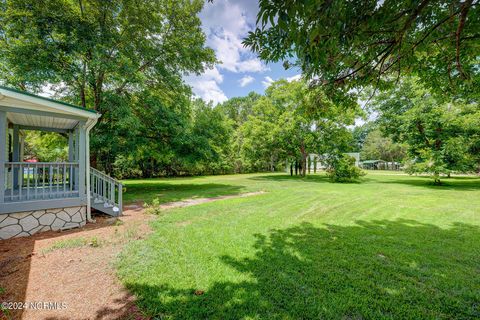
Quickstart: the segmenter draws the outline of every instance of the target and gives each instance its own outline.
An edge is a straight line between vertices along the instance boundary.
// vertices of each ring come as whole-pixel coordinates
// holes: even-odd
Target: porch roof
[[[0,86],[0,110],[6,110],[7,118],[11,123],[19,125],[27,129],[43,129],[48,128],[56,130],[69,130],[75,128],[79,122],[87,122],[90,120],[98,119],[101,115],[97,112],[60,101],[43,97],[26,92],[10,88]]]

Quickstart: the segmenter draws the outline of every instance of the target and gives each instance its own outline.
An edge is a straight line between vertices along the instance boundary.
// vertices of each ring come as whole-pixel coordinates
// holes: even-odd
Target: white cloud
[[[222,103],[228,99],[220,87],[219,84],[223,82],[223,76],[215,66],[213,69],[207,69],[203,74],[198,76],[194,75],[187,76],[185,80],[192,88],[192,90],[195,96],[199,97],[208,102],[211,101],[215,104]]]
[[[271,84],[277,80],[275,80],[269,76],[265,76],[264,79],[263,81],[262,79],[262,83],[265,88],[268,88]],[[293,76],[285,78],[285,80],[289,82],[301,80],[301,74],[298,74]]]
[[[262,83],[265,88],[268,88],[274,81],[270,76],[266,76],[266,78],[265,76],[263,81],[262,79]]]
[[[240,85],[240,87],[244,87],[251,83],[255,81],[255,78],[251,76],[247,75],[243,77],[238,81]]]
[[[185,81],[191,86],[195,95],[207,101],[212,101],[216,104],[228,100],[220,85],[223,81],[223,76],[220,71],[228,71],[236,73],[259,72],[263,72],[269,70],[264,63],[246,48],[242,45],[242,39],[255,27],[256,16],[258,12],[258,0],[245,0],[241,1],[229,0],[216,0],[212,3],[206,2],[199,16],[202,21],[202,28],[207,37],[207,46],[211,47],[216,53],[217,59],[221,61],[218,65],[199,76],[192,75],[185,77]],[[243,80],[240,85],[246,86],[254,80]]]
[[[297,81],[301,79],[301,74],[296,74],[298,75],[295,75],[291,77],[287,77],[286,79],[288,82]]]
[[[200,15],[202,22],[202,27],[207,37],[207,45],[214,49],[218,58],[221,62],[218,67],[235,73],[250,72],[262,72],[269,69],[248,49],[243,46],[242,40],[253,28],[258,10],[258,3],[252,0],[239,2],[230,0],[217,0],[212,3],[206,3]]]

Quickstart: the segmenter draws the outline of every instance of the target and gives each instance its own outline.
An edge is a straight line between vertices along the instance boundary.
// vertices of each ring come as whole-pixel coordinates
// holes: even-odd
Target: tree
[[[361,158],[365,160],[368,159],[380,159],[392,162],[401,162],[405,156],[406,151],[405,147],[400,144],[393,142],[391,138],[387,136],[384,136],[382,132],[378,129],[370,132],[365,139],[361,153]]]
[[[467,172],[475,170],[479,166],[480,160],[479,150],[480,140],[479,118],[480,112],[477,105],[460,101],[455,101],[446,103],[437,99],[414,79],[404,79],[397,88],[384,92],[374,99],[372,104],[379,115],[379,122],[385,131],[392,135],[393,141],[406,144],[408,157],[407,166],[407,171],[411,173],[429,173],[433,178],[435,183],[440,183],[440,175],[455,172]]]
[[[267,90],[266,96],[257,99],[254,105],[252,113],[239,129],[238,136],[242,137],[242,142],[240,151],[243,164],[247,171],[261,171],[266,170],[273,171],[278,161],[284,157],[284,150],[280,135],[281,128],[279,126],[278,120],[283,112],[283,105],[275,105],[271,98],[271,90]]]
[[[201,100],[196,100],[194,104],[193,115],[194,116],[192,130],[190,134],[190,144],[189,158],[193,158],[197,170],[196,174],[223,174],[232,172],[233,168],[233,162],[231,158],[232,149],[233,128],[231,122],[227,120],[225,116],[219,108],[213,108],[212,104],[207,104]]]
[[[360,152],[362,149],[364,145],[366,139],[370,132],[371,132],[376,129],[377,125],[374,121],[368,121],[370,122],[365,122],[364,124],[356,126],[351,130],[352,136],[352,141],[350,144],[349,152]]]
[[[190,94],[182,79],[185,73],[200,73],[215,62],[214,50],[205,47],[205,39],[198,16],[203,4],[202,0],[158,0],[136,1],[114,0],[109,1],[95,0],[50,0],[40,1],[13,0],[0,2],[0,78],[4,84],[36,92],[45,85],[51,86],[58,97],[102,113],[100,121],[92,133],[92,160],[108,171],[119,152],[117,146],[132,144],[124,143],[125,137],[133,137],[128,132],[145,119],[135,119],[147,91],[151,93],[149,103],[152,97],[161,98],[156,104],[182,99],[185,92]]]
[[[217,107],[230,121],[231,124],[234,131],[233,134],[231,147],[232,151],[231,160],[234,165],[234,172],[238,173],[248,171],[251,167],[245,163],[245,159],[242,155],[242,150],[244,142],[243,130],[241,130],[242,125],[247,121],[249,116],[253,114],[253,106],[261,96],[260,94],[251,91],[246,97],[234,97],[219,105]]]
[[[58,133],[34,131],[24,131],[25,135],[25,157],[33,159],[34,158],[41,162],[68,161],[68,138]]]
[[[298,66],[308,79],[316,79],[319,84],[328,85],[332,97],[340,98],[351,92],[350,89],[371,86],[381,89],[396,82],[403,75],[415,73],[423,83],[440,95],[448,97],[459,96],[478,97],[479,74],[478,62],[480,19],[478,2],[473,0],[425,0],[405,1],[401,0],[383,1],[371,0],[367,1],[327,0],[300,1],[262,0],[259,3],[260,9],[257,19],[257,28],[244,40],[245,44],[267,61],[284,61],[285,67]]]
[[[247,96],[243,97],[234,97],[217,106],[228,118],[232,120],[232,123],[235,129],[240,126],[248,120],[248,116],[253,114],[253,107],[255,103],[261,96],[261,95],[255,92],[250,92]]]
[[[252,114],[242,127],[244,139],[243,152],[248,159],[259,161],[264,166],[272,167],[275,162],[285,158],[299,164],[300,174],[305,175],[307,171],[307,158],[309,153],[337,155],[345,149],[350,136],[347,126],[353,124],[359,109],[349,105],[334,104],[326,95],[321,88],[309,88],[305,82],[301,81],[288,82],[283,79],[274,83],[266,90],[266,94],[255,103]]]

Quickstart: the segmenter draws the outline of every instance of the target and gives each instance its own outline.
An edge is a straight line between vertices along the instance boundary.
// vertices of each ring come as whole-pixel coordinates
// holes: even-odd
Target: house
[[[0,239],[22,236],[28,236],[41,231],[70,229],[83,226],[87,221],[91,221],[91,207],[116,217],[122,212],[122,183],[95,169],[90,167],[89,134],[101,115],[94,111],[6,87],[0,87]],[[24,138],[23,133],[27,130],[36,130],[60,133],[68,138],[68,162],[34,162],[23,158]]]

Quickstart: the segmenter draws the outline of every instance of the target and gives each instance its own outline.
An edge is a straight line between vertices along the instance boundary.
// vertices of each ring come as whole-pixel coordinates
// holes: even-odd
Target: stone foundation
[[[4,214],[0,214],[0,239],[6,239],[16,237],[29,236],[39,232],[54,230],[64,230],[83,226],[86,222],[86,206],[81,206],[79,207],[74,207],[51,209]]]

